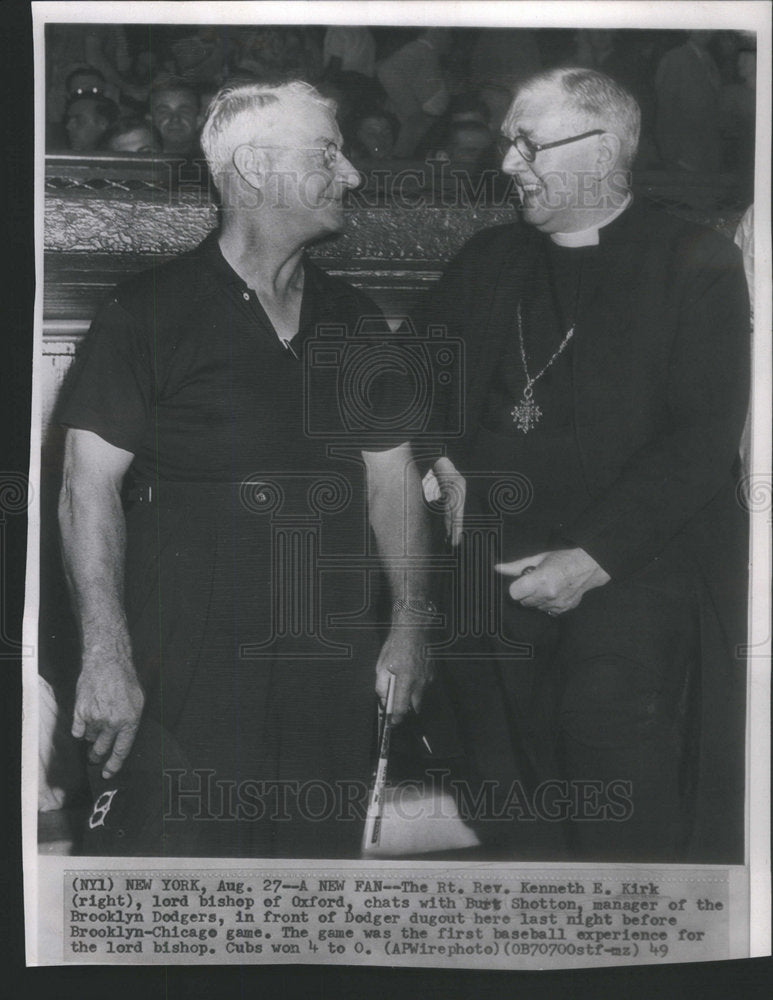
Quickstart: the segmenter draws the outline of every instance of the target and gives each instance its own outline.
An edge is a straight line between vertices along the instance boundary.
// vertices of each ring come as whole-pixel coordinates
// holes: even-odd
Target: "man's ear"
[[[268,170],[267,156],[265,151],[245,143],[236,148],[233,155],[233,164],[240,177],[249,185],[259,191],[264,186]]]
[[[597,160],[597,167],[600,181],[604,179],[614,170],[618,163],[621,149],[621,143],[619,137],[613,133],[609,132],[604,132],[599,138]]]

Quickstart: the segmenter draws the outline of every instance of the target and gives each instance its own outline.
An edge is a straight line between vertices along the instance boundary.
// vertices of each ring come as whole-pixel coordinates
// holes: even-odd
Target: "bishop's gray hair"
[[[638,148],[641,119],[640,109],[635,99],[623,86],[604,74],[594,70],[578,67],[566,67],[545,71],[529,78],[518,89],[513,106],[507,116],[518,113],[518,105],[522,98],[546,87],[557,86],[563,93],[565,105],[583,127],[601,128],[616,135],[621,142],[621,158],[619,166],[630,170]]]

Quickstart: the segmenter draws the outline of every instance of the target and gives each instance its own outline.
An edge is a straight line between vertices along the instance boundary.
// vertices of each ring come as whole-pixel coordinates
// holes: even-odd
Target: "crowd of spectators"
[[[229,79],[307,80],[338,102],[340,124],[349,157],[360,168],[385,161],[433,158],[472,175],[496,164],[495,141],[517,84],[536,71],[565,64],[597,68],[630,88],[642,108],[642,139],[636,167],[696,172],[734,171],[748,180],[753,174],[756,54],[754,36],[732,31],[700,31],[401,28],[269,26],[50,25],[46,31],[48,151],[134,153],[199,158],[198,133],[212,95]]]

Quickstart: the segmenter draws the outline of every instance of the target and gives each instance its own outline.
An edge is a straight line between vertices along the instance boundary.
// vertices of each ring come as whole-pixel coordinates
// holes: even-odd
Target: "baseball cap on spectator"
[[[106,82],[103,74],[97,69],[88,66],[84,66],[75,69],[68,75],[65,81],[65,89],[68,100],[77,96],[104,96]]]

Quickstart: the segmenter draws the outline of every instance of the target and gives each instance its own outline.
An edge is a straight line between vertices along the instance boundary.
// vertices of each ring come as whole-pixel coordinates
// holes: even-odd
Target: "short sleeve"
[[[343,383],[347,404],[368,428],[367,450],[376,451],[386,450],[408,441],[414,444],[428,441],[436,430],[436,414],[439,388],[443,383],[446,360],[436,344],[419,335],[413,324],[405,324],[402,329],[376,340],[366,348],[358,365],[357,381],[345,377]]]
[[[149,426],[154,395],[154,383],[150,343],[134,318],[115,298],[100,309],[66,380],[56,413],[58,422],[69,427],[92,431],[114,446],[136,454]]]

